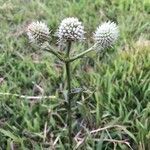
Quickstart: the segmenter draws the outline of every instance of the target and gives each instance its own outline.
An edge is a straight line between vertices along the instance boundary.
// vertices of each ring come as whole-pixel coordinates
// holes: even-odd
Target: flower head
[[[111,21],[107,22],[104,23],[98,27],[94,34],[94,39],[96,43],[97,43],[100,48],[106,48],[112,45],[117,40],[119,33],[118,26],[113,22],[109,22]]]
[[[38,44],[42,44],[50,39],[49,38],[50,33],[49,29],[46,24],[42,22],[36,21],[37,22],[32,22],[32,23],[28,25],[27,30],[27,32],[26,30],[29,39],[31,43]]]
[[[63,40],[68,40],[73,41],[82,40],[84,37],[84,27],[80,21],[77,18],[71,17],[64,19],[61,23],[58,30],[57,35],[58,36],[60,41]]]

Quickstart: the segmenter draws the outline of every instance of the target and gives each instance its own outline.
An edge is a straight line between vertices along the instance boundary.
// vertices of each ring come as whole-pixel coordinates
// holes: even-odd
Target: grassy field
[[[68,141],[66,125],[66,113],[64,96],[66,85],[65,78],[64,65],[58,59],[43,51],[37,50],[30,46],[26,35],[24,32],[27,25],[34,20],[40,20],[46,22],[54,35],[62,19],[71,16],[77,17],[85,24],[87,43],[73,44],[73,54],[78,53],[83,50],[92,45],[92,34],[98,25],[105,21],[111,20],[119,24],[120,34],[119,40],[115,46],[107,51],[103,57],[101,53],[94,52],[81,60],[75,62],[71,64],[72,78],[72,86],[77,93],[75,92],[72,100],[74,149],[89,150],[131,150],[150,150],[150,40],[150,5],[149,0],[0,0],[0,150],[34,150],[51,149],[66,150],[68,146]],[[25,98],[24,95],[31,96],[39,96],[43,95],[52,96],[51,98],[44,99],[35,99],[28,97]],[[54,46],[58,39],[54,36],[51,41]]]

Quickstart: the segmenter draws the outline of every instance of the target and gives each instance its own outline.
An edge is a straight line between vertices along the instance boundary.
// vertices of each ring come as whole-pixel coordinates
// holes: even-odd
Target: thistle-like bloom
[[[100,48],[106,48],[114,44],[118,37],[119,33],[118,26],[113,22],[111,22],[109,21],[104,23],[98,27],[94,34],[94,39],[96,43],[97,43]]]
[[[42,22],[36,21],[37,22],[32,22],[32,23],[28,25],[27,30],[27,32],[26,30],[29,39],[31,43],[38,44],[42,44],[50,39],[49,38],[50,33],[49,29],[46,24]]]
[[[80,21],[79,22],[78,18],[70,17],[71,18],[67,18],[62,21],[60,25],[58,30],[57,35],[58,36],[60,41],[66,40],[69,41],[73,41],[82,40],[84,37],[84,27]]]

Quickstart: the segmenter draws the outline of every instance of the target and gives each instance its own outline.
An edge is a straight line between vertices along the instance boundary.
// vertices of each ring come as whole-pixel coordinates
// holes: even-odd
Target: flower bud
[[[106,48],[114,44],[116,41],[118,37],[119,33],[118,26],[113,22],[109,22],[111,21],[107,22],[106,22],[99,26],[95,32],[94,35],[94,39],[96,43],[97,43],[100,48]]]
[[[46,24],[42,22],[36,21],[37,22],[32,22],[32,23],[28,25],[27,30],[27,32],[26,30],[29,39],[31,43],[38,44],[40,45],[47,41],[49,41],[49,37],[50,33],[49,29]]]
[[[57,35],[58,36],[60,41],[65,40],[69,41],[73,41],[82,40],[84,37],[84,27],[80,21],[76,18],[70,17],[71,18],[67,18],[62,21],[60,25],[58,30]]]

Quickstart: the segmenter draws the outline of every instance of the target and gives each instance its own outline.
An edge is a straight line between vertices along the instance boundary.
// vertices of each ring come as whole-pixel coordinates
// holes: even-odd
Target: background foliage
[[[150,149],[150,75],[150,39],[149,35],[150,31],[150,4],[148,0],[55,0],[0,0],[0,149],[43,149],[47,148],[52,149],[66,149],[67,145],[66,119],[65,102],[64,97],[66,84],[64,81],[65,72],[63,72],[63,64],[46,52],[38,50],[30,46],[24,32],[26,27],[31,21],[36,20],[45,21],[50,27],[53,38],[50,43],[54,44],[58,42],[55,33],[61,20],[66,17],[73,16],[78,17],[85,25],[87,41],[82,44],[74,44],[71,54],[75,54],[83,50],[92,45],[92,33],[101,22],[110,20],[118,23],[120,30],[120,39],[116,47],[107,50],[107,53],[94,53],[89,55],[85,58],[77,61],[72,64],[72,85],[75,89],[73,101],[73,118],[74,136],[76,140],[73,146],[77,149],[85,149],[90,150],[95,149],[99,150],[126,149],[133,149],[146,150]],[[13,93],[21,95],[37,96],[42,94],[56,96],[50,99],[42,99],[36,100],[17,97],[18,96],[7,95],[7,93]],[[93,133],[90,132],[96,129],[101,130]]]

